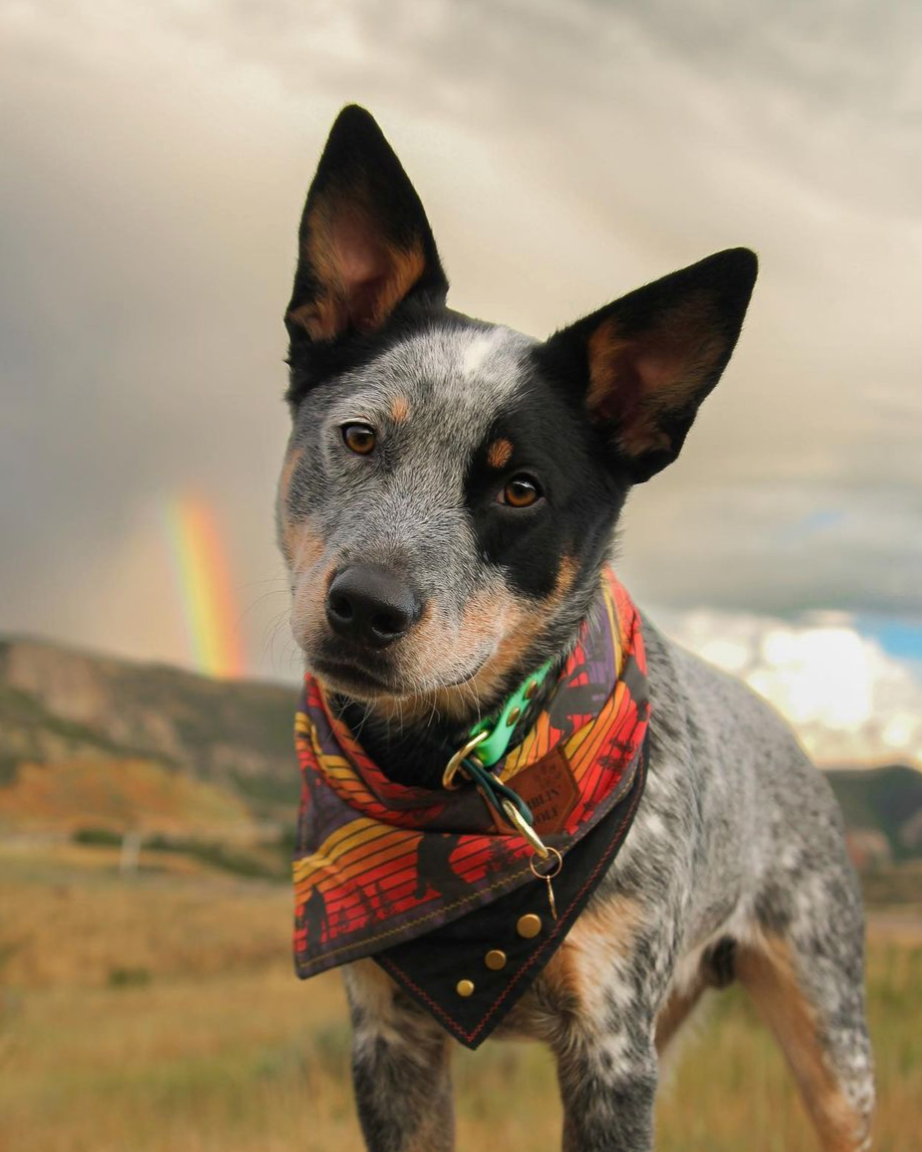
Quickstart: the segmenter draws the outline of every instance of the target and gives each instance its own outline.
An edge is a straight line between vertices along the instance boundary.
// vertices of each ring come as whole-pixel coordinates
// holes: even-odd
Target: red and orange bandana
[[[302,706],[296,715],[295,740],[303,781],[297,848],[293,867],[296,898],[295,950],[297,973],[303,978],[362,957],[373,956],[386,966],[387,950],[427,935],[497,901],[524,885],[543,885],[530,870],[531,846],[518,834],[498,822],[473,786],[451,791],[409,787],[391,782],[364,752],[344,725],[331,711],[318,683],[308,674]],[[648,717],[645,656],[639,618],[631,599],[612,573],[606,572],[601,595],[561,673],[554,691],[522,742],[491,770],[530,805],[539,835],[564,856],[575,846],[633,791],[632,814],[643,784],[638,770]]]

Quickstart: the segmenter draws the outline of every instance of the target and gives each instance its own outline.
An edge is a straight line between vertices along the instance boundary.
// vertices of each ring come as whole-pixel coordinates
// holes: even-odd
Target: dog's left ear
[[[579,377],[590,417],[613,443],[617,463],[634,483],[646,480],[676,459],[701,403],[716,385],[735,347],[757,274],[757,257],[749,249],[728,249],[635,291],[551,337],[538,354],[557,379]]]
[[[307,196],[299,231],[299,258],[292,296],[285,317],[291,339],[330,343],[354,332],[369,335],[382,327],[400,303],[412,294],[443,302],[448,286],[423,206],[401,164],[372,116],[364,109],[354,104],[343,109],[334,123]]]

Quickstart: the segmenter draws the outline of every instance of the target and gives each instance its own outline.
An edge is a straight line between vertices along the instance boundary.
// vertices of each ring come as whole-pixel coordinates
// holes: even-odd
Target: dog
[[[627,494],[675,460],[699,409],[726,367],[738,338],[756,276],[756,257],[746,249],[726,250],[622,297],[541,342],[446,307],[447,281],[421,200],[375,121],[364,109],[345,107],[332,129],[303,209],[293,293],[287,312],[292,426],[277,501],[278,538],[290,578],[293,633],[308,666],[368,755],[396,785],[441,789],[446,755],[538,665],[565,660],[595,602]],[[825,1152],[858,1152],[869,1147],[874,1088],[863,992],[863,910],[832,791],[781,720],[748,689],[672,644],[643,616],[650,699],[646,789],[623,847],[557,951],[498,1031],[548,1043],[557,1061],[564,1112],[563,1148],[572,1152],[645,1152],[653,1146],[653,1111],[661,1057],[705,991],[739,981],[751,995],[787,1057]],[[370,1152],[443,1152],[454,1147],[449,1067],[451,1043],[441,1026],[368,957],[343,967],[354,1031],[353,1068],[358,1115]]]

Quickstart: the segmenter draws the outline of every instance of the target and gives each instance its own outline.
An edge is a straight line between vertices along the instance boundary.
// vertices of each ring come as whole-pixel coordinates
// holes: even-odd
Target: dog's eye
[[[374,450],[376,443],[376,433],[370,426],[360,423],[350,423],[342,426],[342,436],[347,447],[353,452],[360,455],[368,455]]]
[[[528,507],[536,503],[542,495],[541,490],[536,480],[526,474],[519,474],[509,480],[497,498],[499,502],[517,508],[523,508]]]

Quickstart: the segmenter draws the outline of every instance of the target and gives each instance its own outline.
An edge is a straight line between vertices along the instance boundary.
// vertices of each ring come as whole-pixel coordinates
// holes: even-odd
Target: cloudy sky
[[[286,432],[281,312],[289,292],[299,207],[328,127],[340,105],[356,99],[374,111],[422,194],[451,277],[454,306],[541,335],[637,285],[723,247],[744,243],[759,250],[763,272],[739,350],[676,466],[633,496],[623,537],[621,571],[638,601],[658,613],[676,635],[746,675],[797,719],[808,743],[834,757],[922,753],[922,60],[922,7],[910,0],[777,3],[581,0],[158,0],[0,0],[0,632],[37,633],[134,656],[188,663],[192,655],[169,562],[163,509],[192,495],[209,506],[221,527],[250,671],[288,677],[295,659],[284,629],[285,592],[272,537],[272,494]]]

